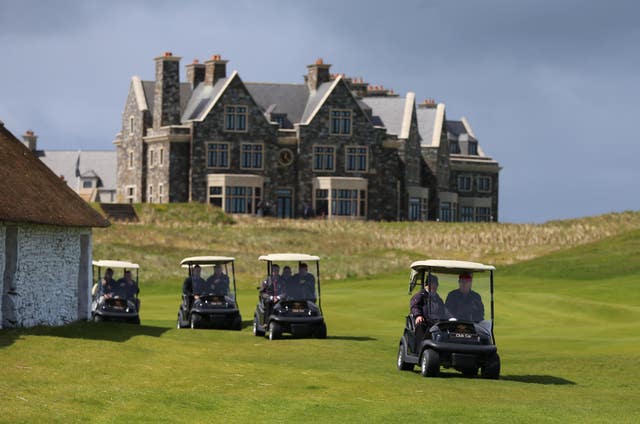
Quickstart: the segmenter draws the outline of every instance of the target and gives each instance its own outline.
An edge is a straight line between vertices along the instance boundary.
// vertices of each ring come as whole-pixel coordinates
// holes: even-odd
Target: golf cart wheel
[[[99,323],[104,321],[104,318],[100,315],[96,314],[95,316],[94,314],[93,320],[95,323]]]
[[[129,323],[136,324],[136,325],[140,325],[141,323],[139,316],[132,318],[129,321]]]
[[[424,377],[434,377],[438,375],[440,366],[439,359],[439,354],[435,351],[431,349],[425,349],[422,355],[421,362],[421,375]]]
[[[269,340],[274,340],[279,339],[282,335],[282,330],[281,325],[274,321],[271,321],[269,325],[269,331],[268,336]]]
[[[314,337],[320,339],[326,339],[327,335],[327,330],[326,325],[323,321],[323,323],[317,326],[314,331]]]
[[[499,379],[500,371],[500,359],[497,353],[488,358],[487,363],[483,366],[481,370],[481,374],[482,378],[491,379]]]
[[[252,331],[254,336],[259,337],[260,337],[264,336],[264,332],[260,329],[256,317],[254,317],[253,324],[253,329]]]
[[[199,326],[200,318],[198,314],[194,313],[192,313],[190,319],[190,328],[193,329],[197,329]]]
[[[399,347],[398,355],[397,360],[397,366],[398,370],[403,371],[408,371],[413,370],[414,366],[413,364],[404,361],[404,345],[402,342]]]
[[[461,370],[462,374],[467,377],[473,377],[477,376],[478,370],[478,368],[466,368]]]
[[[183,317],[182,310],[179,310],[178,314],[177,315],[177,323],[176,328],[179,329],[185,328],[185,325],[183,325],[184,320]]]
[[[242,321],[240,316],[239,315],[234,318],[232,323],[231,325],[231,329],[235,331],[240,331],[242,328]]]

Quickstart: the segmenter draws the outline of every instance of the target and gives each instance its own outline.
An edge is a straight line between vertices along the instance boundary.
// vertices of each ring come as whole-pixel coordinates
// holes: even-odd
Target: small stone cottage
[[[0,304],[0,328],[17,327],[28,327],[38,325],[58,325],[89,318],[90,314],[91,263],[92,259],[92,227],[106,227],[110,223],[87,204],[60,178],[43,163],[0,122],[0,285],[2,298]]]

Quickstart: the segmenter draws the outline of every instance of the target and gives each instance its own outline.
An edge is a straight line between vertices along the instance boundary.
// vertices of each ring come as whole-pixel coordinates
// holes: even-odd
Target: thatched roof
[[[4,126],[0,120],[0,221],[20,222],[79,227],[105,227],[109,225],[108,221],[84,201],[43,163],[20,141],[9,131]]]

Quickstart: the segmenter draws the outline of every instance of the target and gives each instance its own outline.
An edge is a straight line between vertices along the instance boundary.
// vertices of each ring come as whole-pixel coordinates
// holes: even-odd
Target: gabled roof
[[[451,133],[456,136],[459,136],[463,134],[467,134],[467,130],[465,126],[462,121],[451,120],[447,120],[446,125],[447,131]]]
[[[152,113],[153,111],[155,92],[155,81],[142,81],[135,75],[132,79],[132,84],[138,105],[139,110],[142,111],[147,110]],[[180,82],[180,111],[183,112],[190,98],[192,90],[189,82]]]
[[[300,123],[307,124],[310,122],[322,106],[341,78],[340,76],[332,81],[323,83],[319,86],[317,90],[310,92]]]
[[[412,114],[414,109],[415,94],[410,92],[406,98],[396,97],[366,97],[361,100],[371,108],[373,116],[372,120],[376,126],[383,126],[387,129],[387,133],[395,135],[402,139],[407,139],[409,136]]]
[[[76,165],[78,165],[80,174],[83,176],[92,170],[99,177],[102,183],[102,188],[112,189],[116,189],[116,181],[117,159],[115,151],[62,151],[46,150],[38,152],[40,160],[46,164],[58,177],[62,176],[71,188],[75,188],[77,184],[76,177]]]
[[[108,221],[84,201],[42,162],[8,130],[0,123],[0,221],[5,221],[44,224],[78,227],[105,227],[109,225]]]
[[[286,114],[288,119],[292,123],[300,123],[309,97],[309,90],[306,84],[255,83],[245,83],[246,88],[259,106],[266,112],[273,114]]]
[[[425,108],[419,107],[416,112],[418,124],[418,130],[422,138],[421,145],[423,146],[438,147],[440,142],[440,136],[443,128],[445,113],[445,104],[440,103],[434,108]]]
[[[201,82],[193,92],[184,110],[182,117],[182,122],[193,121],[203,121],[215,105],[234,78],[239,78],[237,71],[234,71],[228,78],[221,78],[216,81],[214,85],[208,85]]]

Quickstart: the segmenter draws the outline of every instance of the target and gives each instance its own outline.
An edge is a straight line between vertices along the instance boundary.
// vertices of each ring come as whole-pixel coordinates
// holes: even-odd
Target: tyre
[[[100,315],[96,314],[95,316],[94,314],[93,320],[95,323],[99,323],[104,321],[104,318]]]
[[[282,335],[282,330],[281,325],[274,321],[271,321],[269,325],[269,335],[268,333],[269,340],[274,340],[279,339]]]
[[[198,314],[194,313],[191,314],[190,323],[190,328],[193,329],[197,329],[199,326],[200,321],[200,317]]]
[[[404,345],[402,342],[399,346],[397,361],[397,366],[398,370],[403,371],[408,371],[413,370],[414,366],[413,364],[404,361]]]
[[[499,379],[500,371],[500,359],[497,353],[488,358],[487,363],[483,366],[481,370],[481,374],[482,378],[491,379]]]
[[[421,362],[421,375],[425,377],[434,377],[438,375],[440,366],[439,361],[439,354],[435,351],[431,349],[425,349],[422,355]]]
[[[323,321],[323,323],[319,325],[314,329],[313,334],[314,337],[320,339],[326,339],[327,335],[327,330],[326,325]]]
[[[259,337],[264,336],[264,331],[261,330],[257,321],[257,317],[254,316],[253,325],[253,329],[252,331],[254,336]]]
[[[240,331],[242,328],[242,322],[240,314],[233,319],[231,326],[231,329],[235,331]]]
[[[462,374],[467,377],[474,377],[476,376],[478,372],[478,368],[467,368],[461,370]]]
[[[140,325],[141,322],[139,316],[137,316],[135,317],[130,319],[128,322],[132,324]]]

